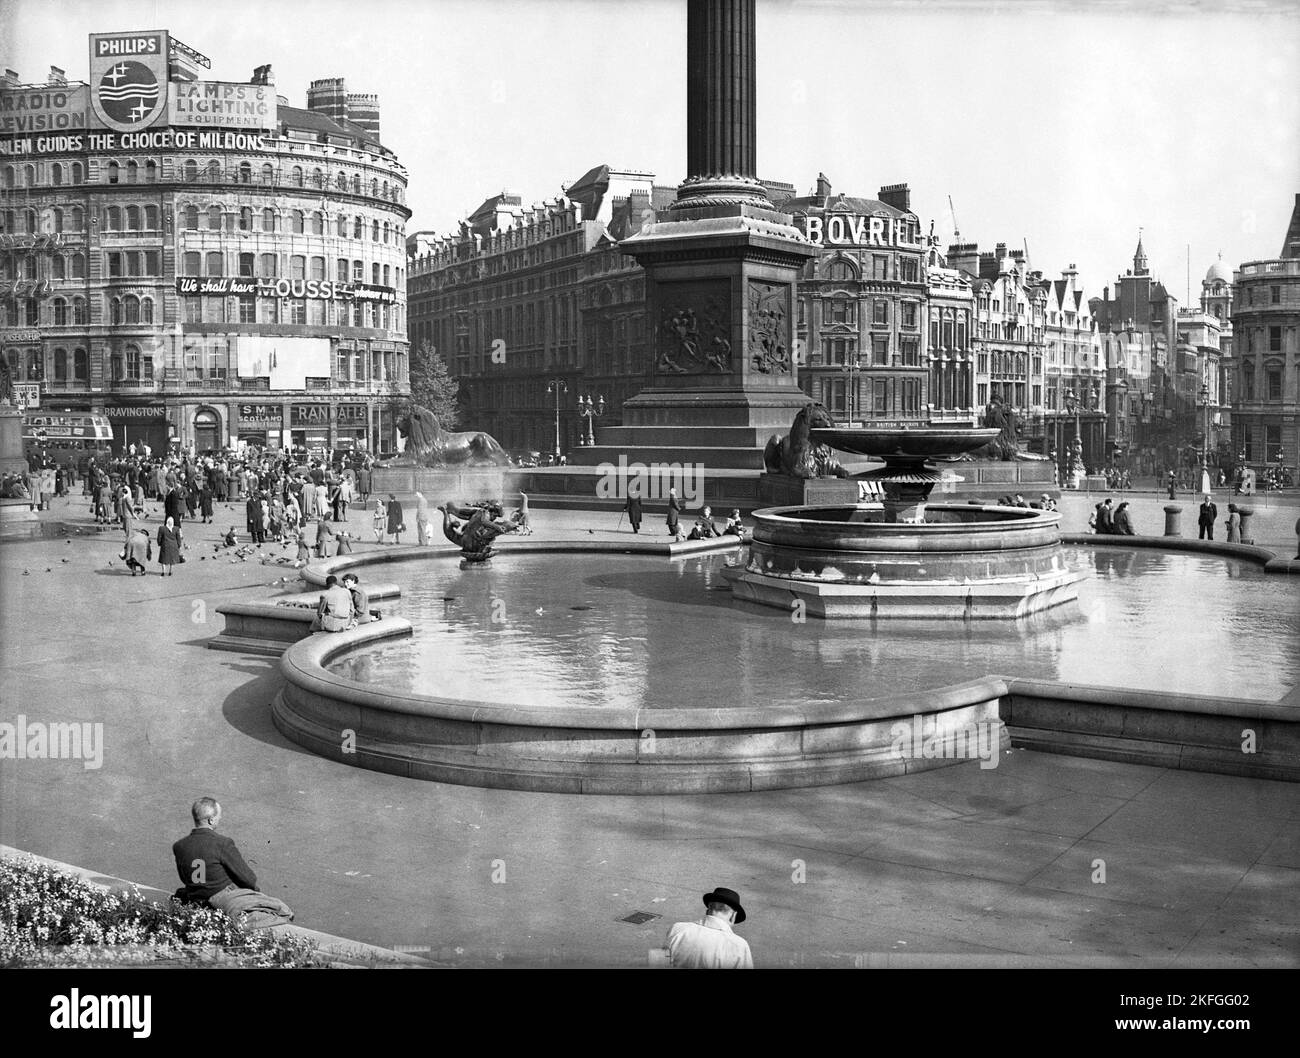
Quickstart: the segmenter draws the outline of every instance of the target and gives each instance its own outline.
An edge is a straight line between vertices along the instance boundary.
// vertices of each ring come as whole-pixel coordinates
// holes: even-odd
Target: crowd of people
[[[1128,501],[1121,501],[1117,507],[1112,507],[1113,500],[1107,497],[1096,505],[1093,513],[1089,518],[1089,525],[1097,535],[1136,535],[1130,514]]]

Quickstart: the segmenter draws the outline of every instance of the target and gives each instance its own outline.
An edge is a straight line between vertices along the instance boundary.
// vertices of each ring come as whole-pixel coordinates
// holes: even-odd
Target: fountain
[[[883,503],[768,508],[754,513],[755,528],[747,562],[724,571],[736,599],[825,617],[1015,619],[1074,601],[1081,574],[1067,567],[1061,555],[1058,513],[1031,508],[927,502],[934,485],[948,477],[934,462],[980,448],[999,434],[997,429],[932,428],[892,429],[817,427],[810,431],[813,442],[843,451],[882,459],[885,465],[857,476],[883,487]]]

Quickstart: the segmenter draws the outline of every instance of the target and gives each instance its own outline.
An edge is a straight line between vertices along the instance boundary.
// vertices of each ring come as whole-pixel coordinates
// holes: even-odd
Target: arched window
[[[86,277],[86,259],[84,253],[75,253],[71,259],[71,277],[74,279],[81,279]]]
[[[382,186],[382,195],[386,200],[389,196],[389,185],[387,180],[384,180]]]
[[[198,177],[198,168],[196,160],[190,159],[184,163],[184,179],[188,182],[196,182]]]
[[[270,185],[274,183],[274,168],[268,163],[264,163],[261,169],[261,182],[265,185]]]
[[[220,205],[211,205],[208,210],[208,230],[220,230],[221,225],[222,209]]]
[[[219,182],[221,175],[221,170],[219,162],[214,159],[208,162],[206,170],[206,179],[211,183],[215,183]]]
[[[126,182],[133,184],[138,182],[139,170],[138,163],[134,160],[129,160],[126,167]]]
[[[363,222],[361,216],[354,217],[353,226],[353,238],[360,240],[363,236]]]
[[[62,382],[66,382],[68,377],[68,358],[66,349],[57,347],[54,351],[54,377],[56,381]]]
[[[319,188],[323,187],[324,181],[322,170],[318,168],[314,168],[312,175],[312,186]]]
[[[26,186],[31,187],[37,186],[35,165],[27,164],[24,168],[24,181]]]
[[[113,325],[120,325],[122,321],[122,303],[120,298],[113,297],[110,301],[110,323]]]
[[[7,165],[0,172],[0,186],[6,189],[11,189],[15,187],[15,171],[13,165]]]
[[[372,241],[378,242],[379,238],[380,226],[378,220],[374,220],[372,223],[371,236],[372,234]]]
[[[850,282],[856,280],[856,274],[852,265],[846,259],[840,258],[831,262],[827,268],[826,277],[829,281]]]
[[[117,161],[110,161],[106,168],[107,178],[107,182],[111,184],[115,184],[119,182],[120,169]]]
[[[140,321],[140,306],[139,299],[133,295],[127,295],[124,300],[123,307],[123,320],[125,324],[138,324]]]
[[[75,206],[71,209],[70,220],[70,230],[75,231],[80,231],[84,229],[84,213],[81,207]]]
[[[52,278],[56,280],[62,280],[66,278],[66,258],[62,255],[56,255],[51,260],[52,274]]]
[[[300,234],[304,232],[304,216],[302,210],[294,210],[291,214],[291,233]]]
[[[304,175],[302,167],[295,165],[291,170],[291,186],[300,187],[304,186]]]
[[[64,231],[64,219],[63,210],[56,208],[52,210],[53,227],[53,231],[57,233]]]
[[[9,369],[11,377],[16,380],[21,378],[21,362],[20,353],[15,349],[9,349],[6,354]]]
[[[73,298],[73,325],[82,326],[88,324],[88,304],[85,298],[79,297]]]
[[[253,227],[253,212],[251,207],[241,207],[239,221],[239,230],[244,231],[251,231]]]
[[[31,234],[38,234],[39,230],[38,217],[35,209],[29,208],[24,211],[25,231]]]
[[[353,173],[351,183],[352,192],[355,194],[361,194],[361,178],[359,173]]]
[[[116,231],[122,229],[122,212],[120,208],[116,206],[112,206],[107,210],[106,229]]]
[[[154,304],[153,299],[146,297],[141,299],[140,316],[141,323],[152,324],[154,321]]]
[[[82,165],[78,162],[73,162],[70,168],[71,174],[70,182],[73,184],[81,184],[84,179],[84,173]]]
[[[274,210],[270,208],[264,208],[262,215],[262,230],[265,232],[274,232],[276,229],[276,214]]]
[[[315,235],[324,235],[324,215],[319,211],[315,211],[312,215],[311,233]]]
[[[340,215],[337,218],[336,232],[338,238],[346,238],[348,233],[348,228],[346,216]]]
[[[146,182],[151,183],[157,182],[158,174],[158,168],[157,163],[151,159],[146,162],[145,169],[145,176]]]
[[[238,182],[242,184],[251,184],[252,180],[252,168],[250,163],[246,161],[241,163],[238,168]]]
[[[206,254],[206,276],[223,276],[223,257],[220,251],[213,251]]]
[[[147,205],[144,209],[144,222],[145,230],[154,231],[158,230],[160,226],[159,220],[160,212],[158,207],[153,205]]]
[[[51,170],[51,181],[54,186],[59,186],[63,184],[63,166],[59,163],[53,163]]]
[[[377,176],[371,179],[371,197],[378,197],[379,189],[379,182]]]
[[[74,381],[86,381],[88,378],[88,356],[86,350],[82,348],[75,348],[73,355],[73,377]]]
[[[127,230],[136,231],[141,230],[141,212],[139,207],[135,205],[131,205],[126,208],[126,224]]]
[[[126,370],[126,376],[128,379],[137,380],[141,378],[141,369],[142,367],[140,349],[134,345],[127,345],[125,350]]]
[[[53,311],[54,325],[60,327],[68,325],[68,305],[65,299],[61,298],[55,298],[52,303]]]
[[[32,350],[27,353],[27,381],[39,381],[43,379],[44,375],[44,358],[42,353],[38,351]]]
[[[347,192],[347,178],[344,172],[340,171],[337,175],[336,183],[337,187],[340,192]]]

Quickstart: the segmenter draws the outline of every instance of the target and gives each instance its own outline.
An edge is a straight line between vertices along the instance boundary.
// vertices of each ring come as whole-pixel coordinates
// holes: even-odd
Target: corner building
[[[0,345],[14,380],[40,384],[42,413],[99,412],[113,421],[115,449],[143,440],[156,451],[175,445],[202,451],[245,442],[272,447],[393,449],[397,406],[409,391],[405,309],[406,171],[378,138],[378,101],[364,95],[364,122],[293,107],[276,94],[271,66],[260,66],[246,83],[206,81],[207,59],[166,32],[92,34],[89,82],[69,82],[56,67],[47,83],[23,85],[11,70],[0,81]]]

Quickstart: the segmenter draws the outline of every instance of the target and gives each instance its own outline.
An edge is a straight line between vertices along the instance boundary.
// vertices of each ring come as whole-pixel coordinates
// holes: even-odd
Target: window
[[[876,379],[871,382],[872,408],[873,416],[884,417],[889,413],[888,394],[888,384],[886,380]]]
[[[299,166],[294,166],[291,171],[291,186],[300,187],[304,186],[304,176],[303,169]]]
[[[1280,368],[1276,367],[1269,367],[1266,372],[1267,400],[1272,401],[1280,401],[1282,398],[1282,372]]]
[[[127,162],[126,171],[126,182],[133,184],[138,182],[139,169],[138,162],[131,160]]]
[[[900,340],[900,348],[903,366],[919,367],[921,363],[919,339],[912,337],[905,337]]]
[[[889,340],[888,336],[880,335],[872,335],[872,363],[876,365],[887,365],[889,361]]]
[[[291,318],[290,322],[293,324],[305,325],[307,323],[306,298],[290,299],[291,313]]]
[[[185,230],[198,230],[198,210],[196,205],[190,205],[183,208],[181,224]]]
[[[255,255],[250,252],[239,253],[239,276],[248,278],[255,276]]]
[[[325,301],[321,299],[311,299],[306,301],[308,314],[307,319],[307,324],[320,326],[325,324]]]
[[[251,231],[253,228],[253,210],[249,207],[242,207],[240,211],[238,227],[240,231]]]
[[[1280,352],[1282,349],[1282,330],[1281,326],[1272,326],[1268,327],[1269,337],[1268,351],[1273,352]]]
[[[151,183],[157,182],[158,176],[158,166],[156,162],[152,160],[147,160],[145,169],[146,182]]]
[[[323,214],[319,211],[315,211],[312,215],[311,233],[315,235],[323,235],[325,222]]]
[[[338,215],[336,225],[336,233],[338,238],[346,238],[348,235],[348,229],[347,218],[342,215]]]
[[[901,405],[900,412],[905,417],[914,418],[920,416],[920,380],[916,378],[906,378],[901,381]]]
[[[364,282],[364,263],[360,260],[355,260],[353,264],[353,282]]]
[[[376,286],[380,285],[380,266],[377,262],[372,264],[372,284]],[[534,308],[531,303],[528,307],[529,318],[528,337],[531,342],[533,335],[533,316]]]
[[[250,162],[241,162],[238,168],[238,182],[242,184],[252,184],[252,168]]]
[[[150,298],[146,297],[141,299],[140,316],[142,323],[151,324],[154,322],[154,301]]]
[[[140,306],[139,299],[133,295],[128,295],[123,302],[123,319],[126,324],[139,324],[140,320]]]
[[[213,231],[220,230],[221,224],[222,211],[220,205],[214,205],[208,208],[208,229]]]
[[[353,233],[352,238],[360,240],[363,236],[363,220],[358,216],[353,219]]]
[[[855,280],[856,274],[851,264],[843,259],[836,259],[829,264],[826,273],[826,278],[831,281],[842,282],[851,282]]]
[[[341,171],[337,174],[336,183],[338,191],[343,192],[347,192],[347,181],[346,174]]]
[[[291,212],[291,233],[300,234],[304,233],[304,213],[298,209]]]
[[[374,220],[372,223],[372,241],[377,242],[379,241],[379,236],[380,226],[378,220]]]
[[[117,184],[119,181],[120,169],[117,161],[111,161],[106,168],[107,178],[107,182],[111,184]]]
[[[119,278],[123,276],[123,265],[122,261],[123,255],[119,252],[110,252],[106,255],[107,261],[107,273],[110,278]]]
[[[63,382],[67,382],[68,372],[68,362],[66,349],[60,348],[54,349],[54,377],[56,381]]]
[[[185,181],[190,182],[194,182],[197,180],[198,172],[197,162],[192,159],[185,161],[183,173]]]
[[[130,379],[137,380],[141,378],[142,371],[141,356],[139,348],[133,345],[128,345],[126,348],[125,363],[126,367],[126,377]]]
[[[81,163],[75,162],[71,164],[71,178],[70,182],[73,184],[81,184],[84,178],[83,169]]]
[[[1242,399],[1246,401],[1253,401],[1255,398],[1255,387],[1254,383],[1255,377],[1254,364],[1247,360],[1243,365],[1242,376]]]
[[[910,282],[914,283],[919,281],[919,267],[917,259],[913,257],[901,257],[899,263],[900,278],[902,282]]]
[[[1281,287],[1277,285],[1270,286],[1270,300],[1271,304],[1281,304]]]
[[[206,180],[211,183],[216,183],[220,181],[221,173],[219,162],[214,159],[209,161],[206,170]]]
[[[265,162],[261,169],[261,183],[265,185],[270,185],[274,183],[274,170],[271,164]]]
[[[73,299],[73,321],[74,325],[84,325],[88,324],[89,317],[87,301],[81,297],[77,297]]]
[[[849,313],[849,299],[841,297],[831,298],[828,304],[829,316],[829,323],[846,324],[850,322]]]
[[[888,324],[888,303],[883,300],[875,300],[873,303],[873,309],[872,322],[873,326],[883,326]]]
[[[326,280],[326,275],[325,269],[326,265],[324,256],[312,256],[310,264],[310,278],[314,280]]]
[[[105,227],[109,230],[117,231],[122,229],[122,210],[118,207],[112,206],[107,211]]]
[[[223,260],[221,252],[216,251],[206,253],[206,275],[211,276],[223,276]]]
[[[184,299],[184,310],[185,322],[190,323],[196,323],[201,322],[201,298],[197,296],[189,296]]]
[[[59,327],[66,326],[68,322],[68,305],[65,299],[61,298],[56,298],[53,302],[53,309],[54,325]]]
[[[274,210],[270,208],[265,208],[262,212],[262,232],[274,232],[276,229],[276,214]]]
[[[277,278],[277,255],[273,253],[262,253],[260,264],[260,274],[262,278]]]
[[[901,307],[902,309],[902,327],[914,330],[918,327],[918,305],[914,302],[904,302]]]
[[[122,306],[121,299],[117,298],[112,298],[109,303],[109,312],[110,324],[115,325],[120,325],[122,321]]]
[[[239,309],[239,322],[243,324],[252,324],[257,322],[256,309],[256,297],[253,295],[240,295],[238,299]]]
[[[390,265],[383,265],[383,274],[382,281],[384,286],[390,286]]]
[[[340,283],[347,283],[349,276],[349,261],[345,258],[336,259],[336,281]]]
[[[305,279],[306,259],[304,255],[292,255],[290,258],[290,273],[288,278],[292,280],[301,280]]]
[[[875,280],[888,280],[888,257],[884,255],[873,255],[872,260],[872,278]]]
[[[201,256],[199,252],[195,251],[186,251],[183,256],[183,274],[189,276],[197,276],[201,274]]]
[[[27,358],[27,381],[41,381],[44,376],[44,361],[43,354],[38,351],[29,351]]]

